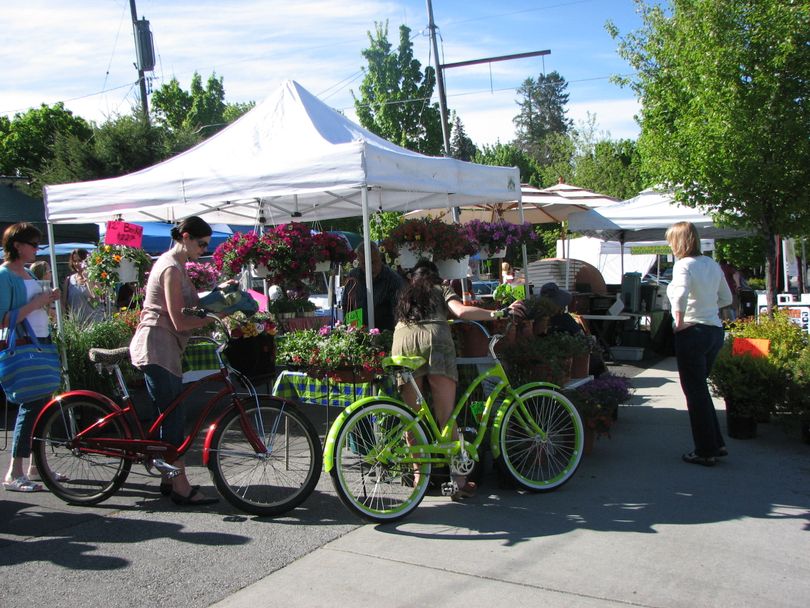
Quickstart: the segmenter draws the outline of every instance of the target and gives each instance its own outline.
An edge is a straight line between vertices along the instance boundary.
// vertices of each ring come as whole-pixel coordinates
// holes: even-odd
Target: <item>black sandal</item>
[[[172,494],[173,488],[171,481],[162,481],[159,487],[161,496],[169,496]]]
[[[707,457],[703,457],[698,455],[694,452],[681,455],[684,462],[710,467],[716,465],[716,460],[714,456]]]
[[[205,497],[198,500],[193,500],[195,496],[201,495],[199,491],[199,486],[192,486],[191,491],[187,496],[183,496],[176,492],[172,491],[170,494],[171,499],[174,504],[180,506],[202,506],[211,505],[219,502],[219,499],[215,497]]]

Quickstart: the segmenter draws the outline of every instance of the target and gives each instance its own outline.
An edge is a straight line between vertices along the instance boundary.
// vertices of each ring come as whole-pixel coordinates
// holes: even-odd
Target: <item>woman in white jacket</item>
[[[693,451],[682,455],[685,462],[713,467],[717,458],[728,455],[707,382],[709,374],[723,342],[724,332],[718,310],[732,303],[732,295],[719,264],[712,259],[701,254],[699,236],[694,224],[687,222],[678,222],[667,229],[666,238],[677,260],[673,269],[673,279],[666,289],[674,321],[674,341],[680,381],[686,400],[695,447]]]

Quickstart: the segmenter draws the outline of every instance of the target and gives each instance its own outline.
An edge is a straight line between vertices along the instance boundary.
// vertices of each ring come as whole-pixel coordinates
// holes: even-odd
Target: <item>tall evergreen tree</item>
[[[413,57],[413,46],[410,40],[410,28],[401,25],[399,47],[394,51],[388,40],[388,22],[384,24],[375,23],[375,33],[368,32],[370,46],[361,53],[368,63],[360,89],[360,97],[354,96],[355,109],[361,125],[380,136],[408,149],[432,155],[441,155],[443,147],[439,104],[430,102],[435,86],[435,73],[432,67],[426,67],[423,74],[420,62]]]
[[[472,140],[467,136],[462,122],[457,114],[453,111],[452,120],[452,128],[450,140],[450,155],[454,158],[465,161],[471,161],[474,157],[477,151],[476,147]]]
[[[525,152],[531,155],[544,165],[551,162],[549,136],[553,134],[566,134],[572,125],[572,121],[566,115],[566,107],[569,97],[567,90],[568,84],[558,72],[554,71],[547,75],[540,75],[537,79],[527,78],[517,91],[519,98],[517,102],[520,109],[518,114],[513,120],[516,127],[516,143]]]

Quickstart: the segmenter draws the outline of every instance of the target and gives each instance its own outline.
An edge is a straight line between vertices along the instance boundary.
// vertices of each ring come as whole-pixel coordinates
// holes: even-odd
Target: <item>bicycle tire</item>
[[[50,407],[38,423],[33,434],[33,456],[40,476],[48,489],[59,498],[71,504],[91,505],[104,501],[117,491],[127,479],[132,463],[116,450],[110,450],[107,455],[79,440],[71,442],[79,433],[114,411],[108,403],[85,397],[80,399],[62,401]],[[130,436],[126,423],[120,418],[114,418],[97,430],[87,434],[87,438],[109,438],[124,439]]]
[[[267,454],[257,454],[247,440],[243,430],[239,411],[235,409],[223,418],[212,437],[209,471],[220,494],[233,506],[245,512],[261,516],[275,516],[288,512],[302,503],[313,491],[318,481],[322,466],[322,450],[319,437],[313,425],[292,402],[270,397],[260,397],[259,405],[246,406],[247,415],[268,450]]]
[[[397,431],[415,420],[415,414],[406,406],[386,401],[370,403],[351,413],[342,424],[337,434],[334,450],[334,466],[330,472],[335,489],[340,499],[349,510],[366,520],[378,523],[394,522],[404,517],[419,505],[427,491],[431,469],[430,462],[419,465],[419,479],[415,481],[415,472],[412,463],[402,462],[395,454],[408,446],[404,433]],[[428,444],[427,434],[420,423],[413,428],[413,439],[417,444]]]
[[[508,472],[519,486],[530,491],[541,492],[553,490],[565,484],[575,473],[581,461],[584,439],[584,432],[581,418],[570,400],[558,392],[547,388],[530,388],[519,395],[520,399],[509,403],[501,421],[498,439],[500,452],[497,461],[500,468]],[[527,415],[532,419],[531,424],[523,418]],[[543,430],[538,432],[533,426]]]

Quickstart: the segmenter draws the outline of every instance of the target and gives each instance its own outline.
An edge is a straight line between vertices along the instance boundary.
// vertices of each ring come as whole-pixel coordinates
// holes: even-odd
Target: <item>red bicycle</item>
[[[257,515],[270,516],[282,514],[301,504],[316,487],[322,466],[322,451],[319,437],[313,425],[292,402],[271,396],[258,394],[249,379],[223,362],[222,353],[227,343],[228,330],[217,316],[193,309],[184,309],[184,313],[208,317],[219,322],[225,339],[198,337],[192,339],[215,344],[220,370],[190,384],[147,430],[139,420],[119,365],[130,357],[128,348],[90,350],[89,355],[99,371],[113,375],[116,401],[94,391],[76,390],[59,395],[46,405],[35,423],[33,438],[33,456],[44,483],[54,494],[68,503],[89,505],[104,501],[117,491],[126,480],[133,463],[154,467],[170,477],[178,470],[169,464],[190,449],[208,416],[219,407],[222,411],[206,431],[202,459],[222,497],[240,510]],[[161,422],[196,389],[207,383],[221,383],[221,387],[205,404],[179,448],[158,439]],[[245,390],[237,392],[236,380]]]

